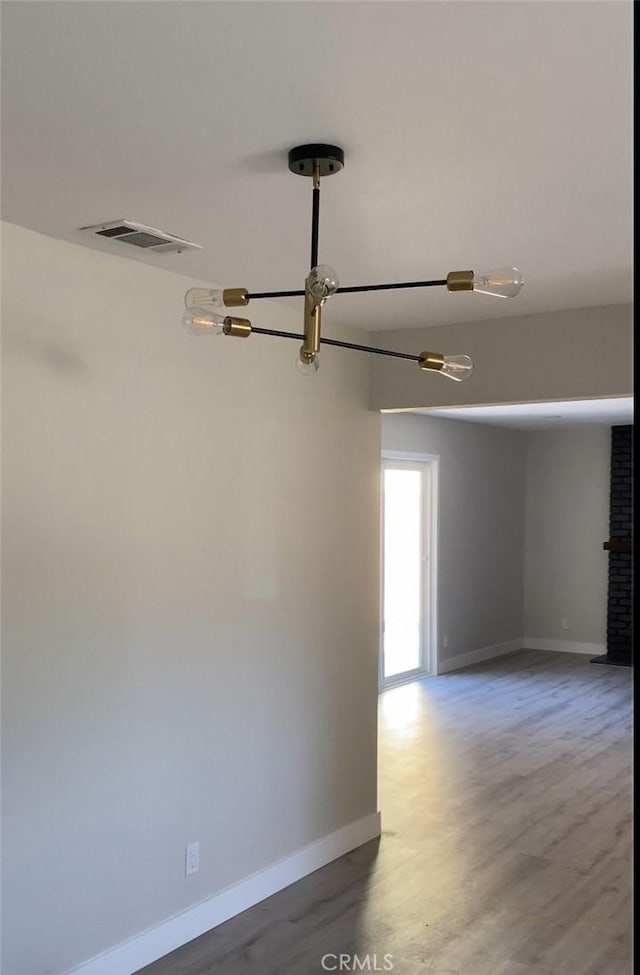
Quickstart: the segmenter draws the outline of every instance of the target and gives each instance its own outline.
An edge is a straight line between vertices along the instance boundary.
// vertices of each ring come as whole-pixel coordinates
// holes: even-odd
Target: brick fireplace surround
[[[632,630],[633,626],[632,529],[632,471],[633,425],[611,427],[611,457],[609,539],[603,546],[609,554],[607,614],[607,651],[605,655],[593,658],[592,662],[622,666],[633,666]]]

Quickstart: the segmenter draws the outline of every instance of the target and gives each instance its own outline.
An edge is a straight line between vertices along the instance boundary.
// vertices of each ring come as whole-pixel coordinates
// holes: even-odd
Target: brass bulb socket
[[[246,319],[227,316],[223,327],[224,334],[237,337],[250,337],[252,330],[252,326],[250,321]]]
[[[464,270],[462,271],[451,271],[447,276],[447,290],[450,292],[465,291],[469,291],[473,290],[474,282],[474,272],[471,270]]]
[[[440,370],[444,367],[445,361],[444,355],[438,353],[428,352],[422,352],[418,364],[421,369]]]
[[[223,304],[227,307],[238,307],[245,306],[249,303],[248,290],[244,288],[223,289]]]

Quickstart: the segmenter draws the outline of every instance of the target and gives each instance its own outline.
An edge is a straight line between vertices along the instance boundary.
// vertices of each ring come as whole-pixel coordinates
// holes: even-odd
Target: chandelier
[[[318,264],[319,211],[320,207],[320,179],[340,172],[344,165],[344,152],[340,147],[324,144],[308,144],[292,148],[288,154],[288,168],[292,173],[313,179],[312,202],[310,271],[304,282],[304,289],[267,292],[250,292],[244,288],[218,289],[193,288],[186,291],[183,323],[190,335],[221,335],[246,338],[254,333],[302,341],[296,362],[302,374],[311,375],[318,371],[320,345],[333,346],[414,361],[421,369],[435,371],[457,382],[469,378],[473,370],[473,363],[468,355],[448,355],[427,351],[414,355],[323,337],[321,333],[322,308],[333,294],[436,287],[446,287],[449,292],[470,291],[507,298],[516,296],[524,284],[523,279],[517,268],[511,267],[480,273],[469,270],[451,271],[443,279],[340,287],[336,271],[331,266]],[[224,314],[220,309],[246,306],[251,300],[299,297],[304,297],[304,331],[300,333],[257,327],[247,319]]]

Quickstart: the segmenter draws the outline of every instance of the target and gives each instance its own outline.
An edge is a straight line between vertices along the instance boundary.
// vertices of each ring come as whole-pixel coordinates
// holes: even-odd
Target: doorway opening
[[[405,455],[385,455],[382,464],[382,580],[382,610],[379,663],[379,683],[381,689],[437,672],[436,578],[438,458],[421,455],[419,459]]]

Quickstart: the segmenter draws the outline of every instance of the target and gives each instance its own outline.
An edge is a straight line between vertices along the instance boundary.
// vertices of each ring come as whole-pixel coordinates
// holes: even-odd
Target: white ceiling
[[[444,277],[449,270],[517,264],[528,281],[518,299],[508,301],[444,290],[337,296],[326,312],[337,321],[371,329],[427,325],[631,301],[632,5],[627,2],[280,2],[38,3],[2,2],[2,201],[4,219],[53,236],[85,243],[77,227],[125,217],[204,244],[205,250],[181,255],[144,255],[122,245],[103,243],[104,249],[228,287],[244,286],[254,291],[300,288],[308,266],[311,184],[287,172],[286,150],[306,141],[328,141],[345,147],[345,171],[323,182],[320,259],[337,267],[343,285]]]
[[[410,411],[430,416],[460,420],[510,428],[536,430],[585,424],[624,425],[633,423],[633,397],[617,397],[576,401],[542,402],[468,407],[423,409]]]

